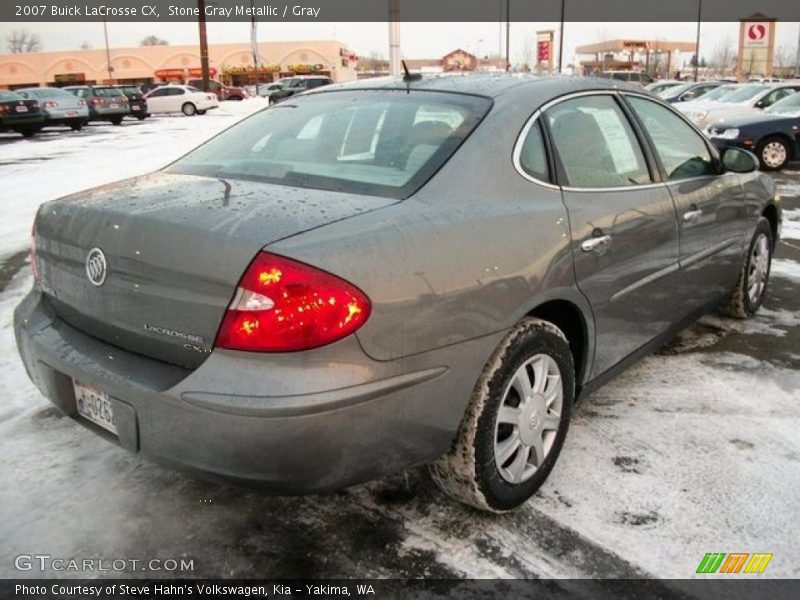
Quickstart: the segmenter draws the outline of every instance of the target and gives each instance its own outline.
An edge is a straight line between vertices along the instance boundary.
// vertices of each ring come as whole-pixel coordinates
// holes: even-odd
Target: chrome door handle
[[[703,215],[703,210],[698,209],[688,211],[683,214],[683,218],[684,222],[690,222],[694,221],[698,219]]]
[[[599,236],[586,239],[581,244],[581,249],[585,252],[590,252],[607,245],[611,243],[611,236],[606,234],[606,235]]]

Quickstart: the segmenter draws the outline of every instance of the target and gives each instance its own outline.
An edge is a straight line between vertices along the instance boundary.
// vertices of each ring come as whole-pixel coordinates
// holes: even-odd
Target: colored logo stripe
[[[763,573],[774,555],[771,553],[761,553],[759,554],[753,554],[744,571],[746,573]]]
[[[737,574],[741,572],[751,574],[763,573],[773,557],[773,553],[756,553],[752,554],[748,553],[706,553],[701,562],[697,568],[696,572],[704,574],[713,574],[718,572],[724,574]]]
[[[725,556],[725,553],[707,553],[704,557],[697,569],[696,573],[716,573],[722,562]]]

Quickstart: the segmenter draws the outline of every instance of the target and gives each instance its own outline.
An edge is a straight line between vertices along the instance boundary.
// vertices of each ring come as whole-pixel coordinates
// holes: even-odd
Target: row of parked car
[[[755,152],[763,170],[779,170],[792,160],[800,158],[800,80],[750,82],[740,84],[727,81],[707,81],[699,82],[661,81],[650,84],[644,88],[672,104],[695,123],[719,149],[735,146]]]
[[[186,85],[169,84],[157,86],[146,93],[137,85],[79,85],[60,88],[48,87],[26,88],[13,91],[0,91],[0,131],[13,131],[29,138],[46,126],[67,126],[76,131],[91,121],[106,121],[119,126],[127,115],[142,120],[151,114],[166,113],[182,113],[187,116],[201,115],[219,106],[219,100],[243,100],[252,95],[247,89],[227,86],[215,81],[209,82],[209,92],[200,91],[202,80],[189,80]],[[322,76],[298,76],[283,79],[273,83],[253,87],[252,94],[269,98],[269,103],[274,104],[300,92],[334,83],[330,78]]]

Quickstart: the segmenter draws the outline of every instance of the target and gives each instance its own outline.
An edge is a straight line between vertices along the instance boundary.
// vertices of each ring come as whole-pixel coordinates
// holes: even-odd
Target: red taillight
[[[37,262],[36,249],[36,223],[35,218],[32,227],[30,247],[30,255],[29,255],[31,267],[35,283],[38,283],[39,279],[39,271]]]
[[[302,263],[262,251],[254,259],[240,281],[235,295],[224,317],[215,342],[216,347],[238,350],[269,352],[288,352],[306,350],[331,343],[352,333],[365,323],[371,311],[369,299],[356,287],[336,276]]]
[[[91,100],[91,104],[93,105],[97,105],[104,104],[104,100],[101,98],[92,98]]]

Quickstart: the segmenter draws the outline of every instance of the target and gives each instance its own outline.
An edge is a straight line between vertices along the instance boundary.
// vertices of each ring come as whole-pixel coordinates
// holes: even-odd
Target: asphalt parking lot
[[[128,570],[104,576],[295,577],[515,577],[691,578],[705,552],[774,552],[774,557],[763,577],[799,577],[796,499],[800,492],[800,164],[776,176],[786,211],[785,237],[778,247],[766,303],[757,318],[743,323],[710,314],[577,406],[565,449],[548,482],[528,505],[510,515],[492,516],[455,504],[436,490],[423,468],[329,495],[296,498],[272,497],[248,490],[204,482],[157,465],[105,442],[69,419],[59,417],[28,380],[14,348],[11,313],[32,282],[23,248],[0,254],[0,430],[4,459],[0,474],[4,518],[0,522],[0,577],[37,577],[42,572],[15,570],[15,556],[36,553],[68,558],[193,559],[194,571],[182,573]],[[0,175],[6,168],[19,190],[41,176],[33,161],[71,170],[69,144],[44,140],[20,143],[17,151],[0,142]],[[110,126],[88,130],[81,143],[85,156],[99,156],[91,172],[103,172],[101,139]],[[143,144],[140,135],[128,135],[114,145]],[[163,120],[173,133],[194,122]],[[18,221],[25,219],[27,207],[19,204]],[[48,572],[48,576],[78,576],[82,574]],[[73,180],[72,188],[96,183]],[[30,202],[49,199],[50,189]],[[19,161],[4,158],[16,152]]]

